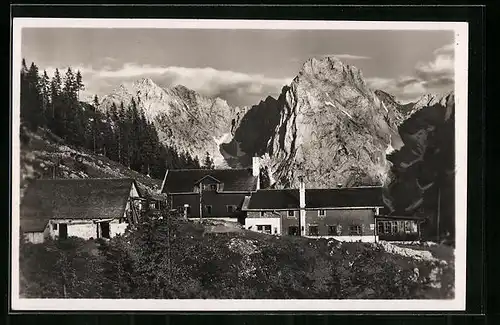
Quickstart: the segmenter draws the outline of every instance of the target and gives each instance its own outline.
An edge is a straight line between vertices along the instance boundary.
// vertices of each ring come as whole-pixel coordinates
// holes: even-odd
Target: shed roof
[[[306,189],[306,207],[311,208],[331,208],[354,207],[384,207],[383,198],[382,187],[354,187],[352,188],[320,189]]]
[[[306,189],[305,195],[306,203],[306,208],[338,208],[361,207],[383,207],[382,192],[382,187],[356,187],[354,188],[318,189]],[[249,210],[258,209],[298,209],[300,204],[299,199],[299,190],[295,189],[277,189],[271,190],[267,189],[265,190],[260,190],[252,194],[248,208]]]
[[[193,192],[194,187],[197,182],[208,176],[214,178],[221,183],[223,183],[223,191],[237,191],[248,192],[256,190],[257,187],[258,177],[254,177],[252,173],[252,169],[180,169],[178,170],[168,170],[163,184],[162,193],[170,193]]]
[[[116,218],[123,215],[132,185],[136,182],[128,177],[118,179],[69,179],[47,180],[35,180],[28,187],[20,205],[20,219],[21,229],[26,232],[43,231],[49,219],[93,219]]]

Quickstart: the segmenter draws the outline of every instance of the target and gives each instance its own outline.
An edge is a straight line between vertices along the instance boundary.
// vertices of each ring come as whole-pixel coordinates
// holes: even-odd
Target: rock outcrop
[[[112,93],[104,97],[100,105],[101,109],[108,110],[114,102],[119,108],[121,102],[127,105],[134,99],[139,108],[143,110],[147,119],[154,122],[162,142],[181,151],[185,151],[193,157],[197,157],[202,163],[207,151],[211,156],[216,167],[226,166],[225,160],[218,149],[220,144],[231,140],[231,131],[242,109],[231,107],[225,100],[218,98],[209,98],[180,85],[170,88],[163,88],[154,83],[151,79],[142,79],[130,84],[124,84]]]
[[[432,232],[427,236],[435,236],[434,231],[439,231],[443,234],[447,232],[453,235],[455,214],[454,208],[455,168],[455,106],[454,93],[451,92],[443,96],[423,96],[417,103],[413,113],[398,127],[400,135],[404,143],[402,147],[389,155],[388,159],[392,162],[391,175],[392,180],[388,188],[386,203],[393,213],[399,215],[413,215],[418,214],[428,217],[426,231]],[[439,227],[436,226],[439,219]]]
[[[386,180],[390,165],[385,157],[387,153],[400,147],[401,142],[394,122],[397,118],[393,109],[389,109],[373,92],[364,81],[361,71],[354,67],[343,63],[335,57],[327,57],[320,59],[308,59],[289,87],[284,88],[280,98],[283,98],[278,124],[268,143],[267,151],[269,168],[277,187],[298,186],[298,176],[303,174],[308,187],[331,187],[340,184],[347,186],[383,184]]]

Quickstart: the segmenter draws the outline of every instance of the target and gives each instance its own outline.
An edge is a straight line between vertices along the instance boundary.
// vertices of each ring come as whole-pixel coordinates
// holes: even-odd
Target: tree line
[[[200,163],[198,157],[193,157],[188,153],[163,144],[159,140],[158,133],[152,122],[146,119],[143,110],[139,108],[134,98],[127,106],[122,103],[118,106],[114,104],[105,112],[99,109],[99,100],[96,94],[92,104],[79,101],[80,92],[85,89],[81,73],[68,67],[63,76],[57,68],[50,79],[46,71],[40,72],[34,61],[28,68],[23,58],[21,70],[21,100],[20,104],[21,126],[35,131],[40,127],[46,128],[69,144],[85,148],[97,154],[101,154],[134,170],[151,176],[155,178],[163,178],[166,169],[193,168],[200,168]]]

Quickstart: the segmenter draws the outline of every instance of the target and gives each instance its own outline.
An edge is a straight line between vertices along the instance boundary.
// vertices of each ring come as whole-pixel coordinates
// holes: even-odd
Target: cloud
[[[370,57],[364,56],[355,55],[347,54],[329,54],[323,56],[334,56],[340,59],[355,60],[362,60],[371,59]]]
[[[433,51],[433,57],[430,61],[418,62],[415,66],[414,75],[407,76],[403,76],[394,79],[378,78],[367,78],[367,82],[371,88],[383,90],[394,95],[399,99],[403,101],[414,101],[426,93],[442,93],[452,90],[454,85],[454,43],[443,46]]]
[[[100,96],[106,95],[123,83],[131,82],[141,78],[150,78],[163,87],[172,87],[178,85],[183,85],[208,97],[220,97],[226,100],[232,105],[243,106],[253,105],[270,95],[277,96],[283,87],[291,82],[292,78],[271,78],[258,74],[249,74],[226,70],[219,70],[208,67],[202,68],[192,68],[173,66],[165,66],[141,65],[134,63],[127,63],[116,69],[111,69],[104,67],[100,69],[95,69],[90,66],[75,67],[74,70],[80,69],[85,83],[89,88],[86,92],[93,91]],[[50,68],[52,72],[56,69]]]
[[[447,44],[437,49],[433,52],[436,55],[449,55],[454,56],[455,43],[451,43],[449,44]]]

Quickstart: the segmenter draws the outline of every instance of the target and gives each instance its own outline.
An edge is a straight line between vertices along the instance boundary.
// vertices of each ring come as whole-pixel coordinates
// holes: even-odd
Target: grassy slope
[[[62,162],[59,167],[57,178],[104,178],[123,177],[134,178],[138,183],[140,189],[147,191],[155,191],[159,189],[162,181],[150,178],[142,174],[129,169],[122,165],[109,159],[102,155],[94,154],[87,150],[66,145],[63,140],[54,135],[50,132],[45,130],[40,130],[36,133],[26,132],[30,143],[21,145],[21,187],[24,188],[30,179],[39,178],[52,178],[53,174],[52,167],[60,158]],[[77,155],[83,158],[81,163],[76,160]]]

